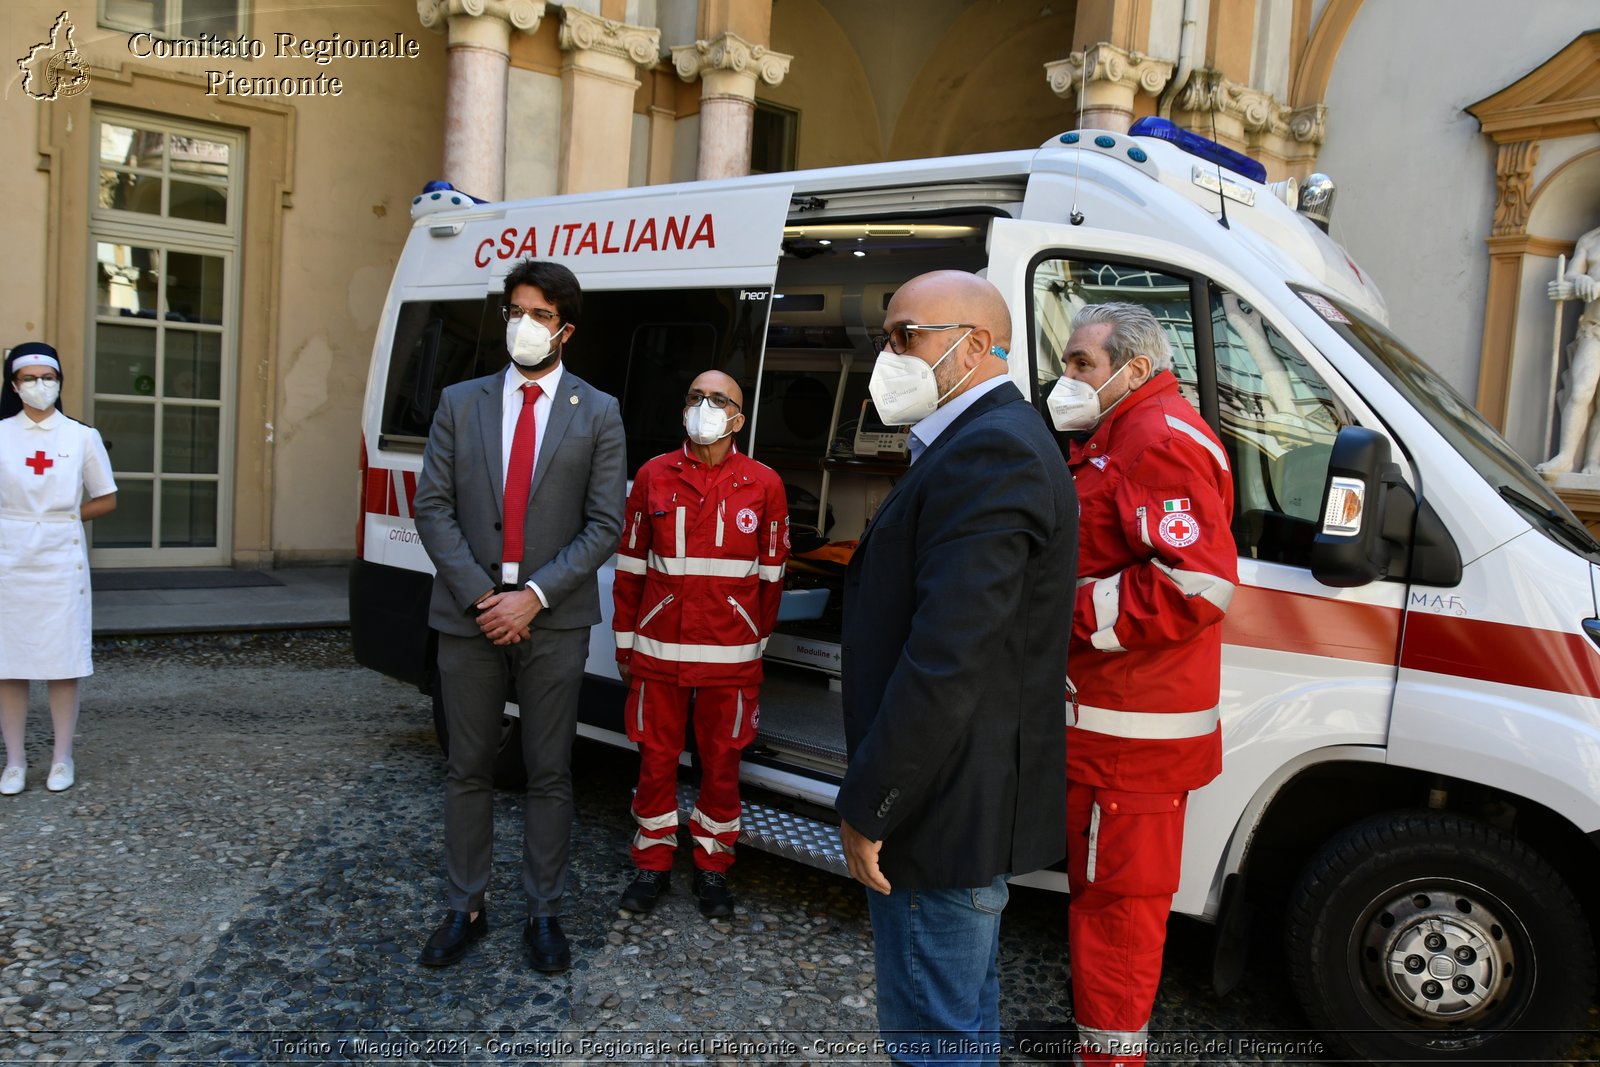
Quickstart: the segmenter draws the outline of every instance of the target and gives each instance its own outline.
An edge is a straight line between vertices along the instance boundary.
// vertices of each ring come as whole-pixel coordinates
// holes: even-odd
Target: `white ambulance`
[[[1124,133],[1068,132],[1031,151],[923,160],[491,204],[440,187],[420,195],[376,339],[364,409],[358,549],[351,580],[352,633],[361,662],[433,692],[433,641],[425,622],[431,570],[410,516],[424,443],[443,386],[503,367],[502,276],[527,255],[566,263],[584,284],[584,312],[565,359],[575,372],[622,401],[630,469],[681,441],[681,397],[695,372],[718,366],[746,385],[749,452],[776,469],[789,487],[795,546],[779,630],[769,643],[759,739],[744,758],[746,844],[842,871],[830,809],[845,765],[838,642],[843,563],[871,513],[905,467],[904,434],[875,420],[867,392],[874,336],[897,285],[931,268],[985,271],[1014,310],[1011,378],[1042,406],[1077,308],[1113,299],[1147,304],[1168,328],[1183,389],[1223,441],[1234,477],[1240,584],[1225,623],[1222,776],[1191,798],[1177,911],[1218,924],[1218,985],[1240,978],[1251,916],[1284,923],[1287,966],[1309,1019],[1349,1055],[1376,1062],[1527,1061],[1567,1045],[1594,1001],[1596,876],[1600,863],[1600,547],[1543,482],[1445,381],[1388,330],[1380,294],[1313,216],[1320,187],[1264,184],[1258,164],[1155,120]],[[581,733],[624,747],[609,624],[593,628]],[[517,718],[507,702],[505,769],[515,775]],[[1064,874],[1045,871],[1021,881],[1065,890]]]

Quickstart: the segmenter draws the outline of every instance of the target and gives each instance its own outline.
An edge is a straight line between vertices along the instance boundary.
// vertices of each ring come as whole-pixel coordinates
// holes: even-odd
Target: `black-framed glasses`
[[[542,325],[548,327],[558,321],[559,315],[547,309],[539,308],[530,309],[509,303],[501,306],[502,318],[509,323],[521,321],[525,316],[530,315]]]
[[[896,354],[904,354],[909,346],[912,331],[938,332],[961,328],[976,329],[975,324],[961,323],[950,323],[946,324],[904,324],[893,328],[886,333],[875,336],[873,342],[875,350],[880,353],[887,349]]]
[[[720,410],[730,408],[738,409],[740,405],[730,397],[720,393],[703,393],[692,390],[685,395],[684,407],[695,407],[704,402]]]
[[[19,372],[17,376],[18,384],[26,384],[37,381],[54,382],[60,382],[60,376],[54,373],[47,373],[29,376]]]

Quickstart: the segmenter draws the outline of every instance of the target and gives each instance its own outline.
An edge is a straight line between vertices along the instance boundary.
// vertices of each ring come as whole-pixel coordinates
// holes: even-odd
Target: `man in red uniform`
[[[1237,552],[1230,530],[1234,492],[1227,457],[1215,434],[1179,392],[1166,335],[1149,309],[1125,302],[1082,308],[1063,356],[1064,374],[1048,400],[1056,428],[1074,434],[1068,459],[1081,505],[1079,575],[1068,663],[1072,719],[1067,739],[1069,927],[1075,1014],[1082,1065],[1143,1065],[1150,1016],[1160,977],[1166,920],[1179,880],[1187,794],[1217,776],[1221,762],[1219,700],[1222,621],[1237,581]]]
[[[681,449],[651,459],[639,469],[627,503],[615,577],[613,622],[620,674],[631,685],[625,708],[627,737],[639,744],[640,775],[632,809],[638,828],[631,851],[637,874],[618,901],[621,909],[648,913],[668,886],[678,830],[677,773],[691,698],[702,771],[701,787],[689,824],[694,843],[695,893],[702,915],[714,918],[733,914],[733,898],[725,880],[740,827],[739,762],[758,725],[758,689],[763,678],[762,651],[777,619],[789,546],[786,496],[780,477],[771,469],[739,452],[732,437],[744,424],[741,389],[729,375],[708,370],[695,378],[685,399],[684,422],[688,437]]]

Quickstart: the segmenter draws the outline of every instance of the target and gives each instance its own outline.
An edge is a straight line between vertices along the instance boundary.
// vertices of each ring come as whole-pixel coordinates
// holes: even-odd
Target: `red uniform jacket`
[[[786,496],[780,477],[768,467],[734,450],[713,468],[696,460],[686,443],[681,450],[653,458],[640,468],[627,502],[615,576],[613,625],[619,663],[628,664],[634,675],[684,686],[753,685],[762,681],[762,650],[776,622],[789,546]]]
[[[1111,789],[1168,792],[1197,788],[1214,778],[1221,768],[1219,701],[1222,621],[1237,581],[1237,550],[1230,531],[1234,493],[1227,456],[1216,436],[1179,392],[1177,379],[1168,371],[1159,373],[1111,410],[1087,440],[1072,443],[1069,460],[1081,504],[1079,576],[1067,673],[1076,692],[1075,724],[1068,732],[1068,779]]]

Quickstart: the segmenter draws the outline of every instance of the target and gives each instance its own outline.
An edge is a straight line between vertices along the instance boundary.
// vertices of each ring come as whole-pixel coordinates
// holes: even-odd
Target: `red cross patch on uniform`
[[[1179,549],[1195,543],[1200,535],[1199,527],[1193,516],[1185,512],[1173,512],[1164,516],[1158,527],[1159,536],[1167,543]]]
[[[740,531],[746,534],[754,533],[759,520],[753,509],[747,507],[741,509],[736,516],[736,523]]]

